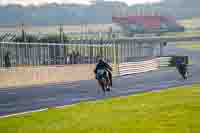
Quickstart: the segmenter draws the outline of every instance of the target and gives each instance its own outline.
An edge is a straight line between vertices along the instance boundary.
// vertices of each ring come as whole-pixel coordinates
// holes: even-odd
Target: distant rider
[[[179,72],[185,80],[186,78],[187,80],[186,73],[187,69],[187,65],[185,64],[183,59],[182,58],[178,58],[177,60],[176,58],[176,66]]]

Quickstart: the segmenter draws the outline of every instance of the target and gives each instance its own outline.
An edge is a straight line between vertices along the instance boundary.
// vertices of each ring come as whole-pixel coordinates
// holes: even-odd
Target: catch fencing
[[[119,68],[121,63],[132,62],[138,61],[138,59],[145,59],[154,56],[154,45],[150,44],[144,44],[138,43],[134,40],[99,40],[72,40],[64,44],[44,43],[34,43],[0,42],[0,67],[6,67],[6,58],[9,58],[9,61],[12,67],[31,66],[45,66],[56,65],[79,64],[96,64],[99,57],[104,58],[105,61],[109,63],[114,67],[114,71],[115,75],[119,75]]]
[[[108,42],[109,43],[101,44],[95,43],[91,41],[90,43],[86,44],[87,43],[79,44],[59,44],[37,43],[25,43],[5,42],[1,42],[0,45],[0,67],[4,67],[5,65],[5,57],[8,53],[9,55],[9,59],[12,65],[13,66],[34,65],[54,65],[75,64],[94,64],[96,63],[98,58],[103,56],[105,60],[111,63],[112,63],[114,55],[114,50],[112,44]]]
[[[98,57],[103,57],[106,62],[118,64],[120,63],[134,61],[139,58],[152,57],[156,55],[154,54],[155,48],[155,44],[146,44],[138,43],[134,40],[100,40],[72,40],[64,44],[44,43],[28,43],[4,42],[0,42],[0,67],[5,66],[5,56],[9,53],[9,59],[12,65],[12,66],[31,65],[53,65],[76,64],[96,64]]]

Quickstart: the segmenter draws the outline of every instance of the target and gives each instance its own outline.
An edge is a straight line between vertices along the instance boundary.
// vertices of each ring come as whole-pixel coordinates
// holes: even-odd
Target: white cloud
[[[53,2],[60,3],[72,3],[85,4],[89,4],[91,0],[0,0],[0,3],[3,4],[11,4],[15,3],[25,5],[33,4],[37,5],[45,3],[55,3]],[[131,4],[141,3],[150,2],[158,2],[161,0],[104,0],[107,1],[120,1],[125,2],[130,5]]]

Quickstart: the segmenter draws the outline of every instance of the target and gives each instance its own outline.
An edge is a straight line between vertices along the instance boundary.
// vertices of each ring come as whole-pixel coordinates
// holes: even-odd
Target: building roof
[[[174,22],[176,23],[174,19],[170,19],[169,17],[159,16],[129,16],[125,17],[112,17],[112,21],[115,23],[126,24],[137,24],[142,25],[146,28],[160,28],[160,27],[162,23],[163,22],[167,22],[174,23]]]

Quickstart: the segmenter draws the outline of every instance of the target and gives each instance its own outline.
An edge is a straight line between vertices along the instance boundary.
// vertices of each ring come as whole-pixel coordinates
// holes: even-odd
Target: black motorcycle
[[[111,89],[110,88],[112,83],[111,82],[109,79],[109,74],[104,70],[100,70],[102,69],[98,70],[97,69],[96,78],[97,79],[99,84],[101,87],[104,93],[106,91],[111,91]]]
[[[187,65],[185,64],[179,64],[181,65],[177,65],[177,68],[179,72],[183,78],[184,79],[186,80],[187,78],[187,72],[188,74],[187,69]]]

